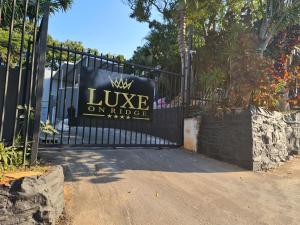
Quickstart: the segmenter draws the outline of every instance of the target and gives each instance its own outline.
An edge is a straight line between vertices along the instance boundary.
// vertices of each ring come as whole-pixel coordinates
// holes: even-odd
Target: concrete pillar
[[[198,137],[201,121],[201,117],[195,117],[193,118],[186,118],[184,121],[184,147],[185,149],[193,152],[197,152],[198,146]]]

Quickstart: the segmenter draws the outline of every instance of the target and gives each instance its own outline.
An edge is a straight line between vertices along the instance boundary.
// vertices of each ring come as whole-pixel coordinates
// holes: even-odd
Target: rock
[[[253,158],[253,162],[261,162],[262,161],[262,157],[260,156],[255,157]]]
[[[15,181],[8,187],[0,185],[0,225],[34,224],[45,225],[55,224],[55,222],[63,212],[64,204],[64,178],[62,166],[56,166],[51,168],[49,172],[40,176],[25,177]]]
[[[253,170],[262,170],[271,169],[276,167],[280,165],[287,160],[290,160],[288,156],[295,152],[300,152],[299,146],[300,144],[300,132],[296,126],[297,122],[296,120],[299,116],[300,119],[300,112],[291,113],[289,116],[283,116],[283,114],[279,112],[270,112],[260,108],[251,107],[251,116],[253,144]],[[298,124],[299,127],[300,120]]]

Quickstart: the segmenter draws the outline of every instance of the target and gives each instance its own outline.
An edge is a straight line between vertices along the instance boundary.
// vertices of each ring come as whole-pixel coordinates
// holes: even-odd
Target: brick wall
[[[217,118],[212,115],[203,115],[199,134],[198,151],[200,153],[208,155],[214,158],[222,160],[230,163],[235,164],[244,168],[252,170],[252,139],[250,118],[251,118],[250,112],[246,111],[236,113],[229,113],[224,115],[223,118]]]

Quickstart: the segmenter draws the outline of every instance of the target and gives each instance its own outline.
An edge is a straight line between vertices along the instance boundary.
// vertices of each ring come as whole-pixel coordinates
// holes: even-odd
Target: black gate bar
[[[20,102],[20,94],[22,83],[22,81],[23,57],[22,57],[24,49],[25,37],[26,20],[28,8],[28,1],[30,0],[25,0],[25,5],[23,18],[22,25],[21,44],[20,48],[19,57],[19,69],[18,78],[19,76],[18,83],[18,88],[17,92],[16,101],[17,106],[21,103]],[[14,142],[16,141],[18,124],[19,113],[18,106],[17,108],[16,106],[15,119],[14,123],[13,140],[13,145],[17,144]]]
[[[13,0],[12,5],[12,9],[10,21],[9,35],[6,60],[6,66],[4,82],[4,93],[2,97],[2,106],[3,104],[2,111],[1,123],[0,134],[0,141],[3,141],[4,125],[5,116],[6,112],[6,107],[8,86],[10,69],[10,63],[12,47],[12,35],[14,27],[14,20],[16,9],[16,0]],[[1,3],[2,9],[3,2]]]

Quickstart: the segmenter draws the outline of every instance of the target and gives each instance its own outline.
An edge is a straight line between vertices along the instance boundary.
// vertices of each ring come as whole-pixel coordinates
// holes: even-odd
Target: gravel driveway
[[[65,150],[57,152],[53,150],[42,151],[42,157],[55,163],[63,163],[66,167],[66,213],[72,224],[77,225],[204,225],[258,225],[262,224],[279,225],[300,225],[300,159],[295,159],[273,172],[258,174],[196,154],[177,149],[168,150],[138,149],[83,150]]]

